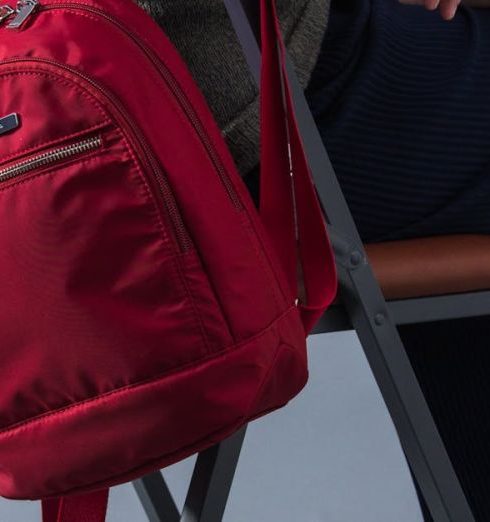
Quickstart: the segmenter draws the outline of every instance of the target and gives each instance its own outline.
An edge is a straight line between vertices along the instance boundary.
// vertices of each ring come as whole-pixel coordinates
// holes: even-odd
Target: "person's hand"
[[[446,20],[451,20],[455,15],[458,7],[461,3],[461,0],[399,0],[402,4],[419,5],[425,6],[429,10],[434,10],[439,9],[441,16]],[[485,3],[490,6],[490,0],[476,0],[476,3]]]
[[[419,5],[424,6],[429,10],[434,10],[439,9],[442,17],[446,20],[451,20],[456,13],[458,6],[462,3],[471,7],[482,8],[490,8],[490,0],[464,0],[464,2],[461,0],[399,0],[402,4]]]

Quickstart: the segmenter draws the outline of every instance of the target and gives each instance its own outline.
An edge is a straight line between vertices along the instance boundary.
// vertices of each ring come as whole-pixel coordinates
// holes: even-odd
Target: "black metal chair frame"
[[[471,522],[475,520],[412,368],[397,330],[397,325],[470,317],[490,314],[490,291],[390,301],[385,300],[369,263],[361,240],[291,63],[287,65],[300,126],[318,193],[325,214],[336,256],[340,287],[340,302],[327,311],[316,327],[314,334],[354,329],[357,333],[364,351],[394,424],[410,468],[435,522]],[[245,428],[213,448],[199,454],[183,511],[179,513],[160,471],[133,483],[150,522],[221,522],[223,517],[246,432]],[[258,13],[258,0],[224,0],[253,75],[258,83],[260,75],[260,51],[257,43]]]

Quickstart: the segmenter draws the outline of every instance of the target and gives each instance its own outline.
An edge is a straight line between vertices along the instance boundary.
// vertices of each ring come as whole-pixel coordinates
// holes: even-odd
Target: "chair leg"
[[[349,266],[349,262],[339,266],[339,274],[342,290],[342,298],[352,321],[399,436],[402,447],[434,521],[439,522],[474,522],[474,516],[455,472],[396,328],[368,264],[360,263],[356,263],[356,267]]]
[[[133,482],[134,487],[150,522],[221,522],[223,517],[243,444],[247,428],[246,426],[226,440],[199,454],[194,470],[182,515],[179,512],[164,478],[160,472],[153,473]]]
[[[180,518],[180,514],[169,489],[160,471],[158,471],[133,482],[134,487],[148,518],[149,522],[179,522]]]
[[[246,433],[246,426],[228,439],[200,454],[198,458],[183,511],[181,522],[221,522],[223,517]]]

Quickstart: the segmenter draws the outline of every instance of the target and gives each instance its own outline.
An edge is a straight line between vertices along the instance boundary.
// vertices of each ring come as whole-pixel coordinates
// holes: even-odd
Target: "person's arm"
[[[439,9],[442,17],[446,20],[451,20],[454,16],[458,7],[462,2],[462,0],[398,0],[403,4],[422,5],[431,10]],[[464,0],[465,4],[472,7],[485,8],[490,8],[490,0]]]

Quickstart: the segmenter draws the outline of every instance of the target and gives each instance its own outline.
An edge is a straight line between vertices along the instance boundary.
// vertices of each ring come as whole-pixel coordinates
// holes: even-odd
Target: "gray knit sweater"
[[[259,152],[258,98],[257,89],[250,74],[222,0],[136,0],[140,5],[152,15],[165,31],[185,60],[208,102],[223,132],[240,171],[244,175],[257,165]],[[288,48],[302,83],[306,86],[317,58],[322,38],[326,28],[330,0],[276,0],[280,19]]]

